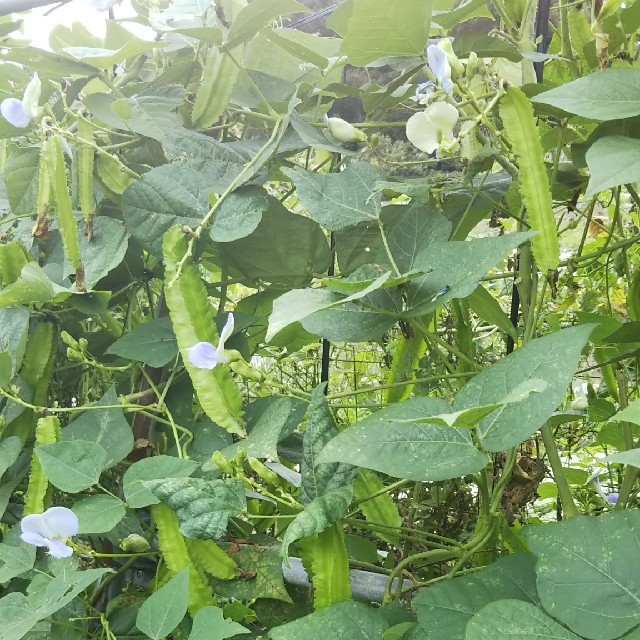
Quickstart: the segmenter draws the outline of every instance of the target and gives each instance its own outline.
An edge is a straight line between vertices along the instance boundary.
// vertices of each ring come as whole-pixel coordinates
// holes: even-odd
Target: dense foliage
[[[46,51],[21,39],[19,19],[0,21],[0,168],[4,187],[0,203],[0,639],[217,640],[238,636],[279,640],[485,640],[544,637],[597,640],[640,639],[640,513],[638,507],[640,306],[639,208],[640,156],[640,0],[554,4],[533,0],[347,0],[327,14],[304,21],[308,8],[294,0],[133,0],[136,15],[92,13],[102,37],[80,23],[52,28]],[[110,0],[76,0],[107,10]],[[317,12],[331,3],[307,2]]]

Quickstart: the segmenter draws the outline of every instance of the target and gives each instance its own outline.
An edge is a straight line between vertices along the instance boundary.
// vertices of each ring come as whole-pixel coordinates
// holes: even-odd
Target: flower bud
[[[212,454],[212,462],[224,473],[231,474],[233,473],[233,469],[231,464],[224,456],[220,451],[217,451]]]
[[[479,62],[477,54],[474,52],[470,52],[467,60],[467,64],[465,74],[468,79],[472,78],[477,72],[479,67]]]
[[[140,534],[132,533],[119,542],[119,547],[126,553],[142,553],[146,551],[150,548],[149,542],[142,536]]]
[[[248,457],[247,461],[252,470],[266,483],[272,485],[279,485],[279,478],[276,473],[264,465],[258,458]]]
[[[588,406],[588,399],[585,397],[575,398],[571,403],[571,409],[575,411],[580,411],[587,410]]]
[[[451,42],[448,38],[444,38],[439,41],[437,46],[440,48],[446,53],[449,64],[454,75],[462,76],[464,72],[464,66],[457,56],[453,50]]]
[[[348,122],[340,118],[335,117],[331,117],[327,120],[329,132],[335,140],[342,143],[361,142],[366,142],[367,138],[366,134],[356,128]]]

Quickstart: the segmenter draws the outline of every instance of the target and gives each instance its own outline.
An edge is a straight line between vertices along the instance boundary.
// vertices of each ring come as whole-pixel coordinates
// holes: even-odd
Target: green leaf
[[[94,408],[87,410],[62,430],[62,441],[88,441],[100,444],[107,454],[107,459],[103,468],[109,468],[122,461],[133,449],[134,443],[133,434],[121,408],[119,408],[120,402],[116,394],[115,387],[111,387],[99,401],[93,405]],[[99,409],[102,405],[105,409]]]
[[[165,46],[165,43],[159,42],[149,42],[136,38],[132,35],[128,43],[117,49],[112,49],[96,47],[86,47],[78,46],[66,47],[62,50],[67,54],[74,58],[103,69],[110,67],[115,64],[155,48]]]
[[[195,228],[208,212],[209,208],[208,188],[201,175],[196,171],[185,166],[163,165],[152,169],[131,185],[124,191],[121,202],[124,220],[132,235],[146,249],[156,256],[162,255],[162,236],[175,224],[184,225]]]
[[[282,15],[296,12],[309,12],[308,8],[294,0],[254,0],[250,4],[244,7],[233,21],[226,40],[224,44],[225,48],[230,49],[250,39],[260,31],[265,25]]]
[[[162,143],[163,150],[167,158],[175,164],[183,165],[194,170],[200,174],[210,189],[217,193],[221,193],[230,186],[232,182],[242,170],[245,162],[245,158],[227,146],[218,142],[209,136],[190,130],[181,129],[169,133],[163,138]]]
[[[86,534],[105,533],[110,531],[124,518],[126,511],[125,505],[121,500],[109,495],[95,495],[82,499],[74,504],[72,510],[77,515],[79,522],[79,534]]]
[[[56,287],[52,281],[48,278],[37,262],[29,262],[22,269],[19,277],[17,280],[0,291],[0,307],[4,307],[22,304],[42,304],[50,302],[54,299],[57,290],[61,290],[61,287]]]
[[[477,315],[484,320],[497,327],[503,332],[510,336],[515,340],[517,339],[517,331],[508,315],[505,313],[500,304],[484,286],[480,285],[467,297],[470,306]]]
[[[123,474],[123,492],[129,507],[134,508],[140,508],[161,502],[143,485],[143,481],[158,479],[181,478],[190,476],[198,466],[196,462],[165,455],[161,455],[143,459],[136,462]]]
[[[324,174],[309,172],[299,168],[283,169],[283,173],[290,177],[296,187],[297,195],[314,220],[332,231],[338,231],[366,221],[378,220],[381,210],[381,193],[375,190],[376,182],[384,177],[380,169],[367,163],[356,163],[339,173]]]
[[[106,353],[118,356],[131,360],[139,361],[152,367],[162,367],[173,361],[178,356],[178,347],[169,317],[164,317],[152,320],[137,327],[132,331],[116,341],[107,349]]]
[[[98,216],[93,220],[93,237],[90,242],[84,230],[79,229],[79,242],[82,261],[85,271],[85,287],[89,291],[103,278],[123,261],[128,247],[129,233],[121,222],[108,217]]]
[[[305,506],[305,510],[298,514],[294,520],[288,526],[283,537],[281,553],[282,557],[287,559],[290,544],[299,539],[304,538],[323,531],[343,516],[351,502],[353,494],[353,488],[349,485],[331,491],[315,499]]]
[[[86,489],[97,483],[106,464],[108,455],[105,449],[101,445],[94,442],[79,440],[68,441],[41,445],[34,450],[49,481],[56,487],[62,491],[70,493],[77,493]]]
[[[616,120],[640,115],[640,69],[634,68],[609,68],[591,74],[551,90],[536,95],[533,99],[534,103],[546,104],[583,117],[599,120]]]
[[[223,640],[237,635],[251,633],[249,630],[232,620],[224,619],[222,609],[214,606],[208,606],[199,610],[194,617],[191,632],[189,636],[189,640]]]
[[[531,233],[514,233],[499,237],[488,237],[462,242],[458,241],[434,243],[414,261],[416,268],[424,272],[424,275],[416,277],[407,284],[407,296],[405,317],[421,316],[434,310],[448,300],[466,297],[475,291],[482,277],[516,247],[530,237]]]
[[[630,422],[634,424],[640,425],[640,399],[635,399],[630,402],[627,407],[626,407],[609,418],[609,422]]]
[[[36,148],[16,149],[9,155],[3,176],[11,209],[15,215],[30,214],[35,212],[38,193],[39,167],[40,150]]]
[[[256,598],[273,600],[290,603],[292,602],[285,586],[283,577],[282,560],[279,551],[279,545],[273,544],[239,544],[239,549],[228,547],[227,552],[246,575],[256,575],[251,581],[241,575],[233,580],[222,580],[210,579],[213,588],[215,593],[228,598],[234,598],[240,600],[250,600]]]
[[[579,635],[594,640],[611,640],[625,634],[640,622],[640,511],[622,511],[596,517],[581,516],[550,525],[530,526],[523,532],[531,550],[537,557],[537,584],[542,604],[549,613]]]
[[[253,233],[236,241],[219,244],[218,249],[221,260],[229,267],[231,273],[249,284],[263,281],[292,287],[303,286],[312,280],[312,274],[325,273],[330,263],[330,251],[324,232],[313,220],[290,212],[274,198],[270,198],[271,205],[267,211],[263,210],[262,219]]]
[[[225,534],[229,518],[236,515],[246,508],[245,492],[241,480],[207,480],[200,478],[171,478],[167,479],[143,481],[143,486],[151,492],[174,511],[180,523],[180,530],[185,537],[197,539],[217,539]]]
[[[22,450],[22,443],[20,438],[16,436],[11,436],[0,441],[0,479],[4,474],[16,461]],[[0,580],[1,583],[6,581]]]
[[[562,330],[529,342],[513,353],[480,372],[459,391],[454,402],[454,411],[500,402],[515,388],[533,379],[544,380],[548,385],[545,392],[530,394],[520,402],[506,404],[488,417],[481,421],[476,432],[484,448],[488,451],[501,451],[514,446],[525,440],[541,427],[551,416],[560,403],[575,372],[581,352],[594,325],[584,325]]]
[[[376,609],[357,602],[350,601],[338,603],[322,610],[275,628],[269,632],[269,639],[276,640],[380,640],[382,633],[387,629],[388,624]]]
[[[13,377],[21,365],[27,341],[30,313],[28,309],[23,307],[10,307],[6,308],[0,308],[0,351],[10,353],[11,365],[8,376]]]
[[[527,553],[516,553],[499,559],[476,573],[440,582],[429,588],[419,590],[412,602],[412,609],[416,612],[418,621],[423,631],[424,640],[465,640],[465,630],[470,619],[487,604],[505,598],[517,599],[533,605],[539,604],[536,588],[535,561],[533,554]]]
[[[537,607],[529,603],[518,600],[507,599],[489,603],[468,622],[466,640],[494,640],[498,637],[502,640],[538,640],[542,638],[547,638],[557,640],[579,640],[579,636],[572,633],[563,627]]]
[[[237,190],[230,194],[216,212],[210,232],[211,239],[216,242],[230,242],[248,236],[255,230],[262,219],[263,213],[269,210],[272,198],[262,187],[249,186]]]
[[[623,136],[614,135],[600,138],[589,148],[586,154],[586,159],[590,174],[590,180],[585,196],[589,198],[607,189],[626,184],[636,182],[640,177],[640,139]]]
[[[326,382],[315,387],[312,393],[311,404],[308,413],[303,442],[303,458],[301,466],[301,481],[300,500],[304,505],[335,489],[351,484],[358,471],[353,465],[340,463],[317,464],[317,459],[321,451],[330,440],[339,433],[325,394]]]
[[[427,5],[421,0],[405,0],[400,11],[395,5],[384,0],[356,0],[353,4],[353,12],[349,20],[341,51],[349,57],[350,65],[363,66],[370,62],[389,56],[422,56],[429,36],[427,29],[430,17],[427,13]]]
[[[4,543],[0,543],[0,583],[7,583],[14,578],[32,569],[36,558],[36,547],[20,541],[16,546]]]
[[[2,627],[0,627],[0,640],[18,640],[26,635],[29,631],[39,620],[38,612],[31,607],[26,597],[21,593],[14,592],[0,598],[0,619],[2,619]]]
[[[488,464],[488,458],[474,446],[469,431],[463,429],[405,422],[412,419],[427,420],[428,416],[445,413],[451,409],[445,401],[433,398],[415,398],[404,402],[391,405],[356,423],[343,431],[328,443],[319,456],[317,462],[346,462],[401,478],[419,481],[448,479],[476,472]]]
[[[500,102],[500,116],[503,121],[506,134],[517,157],[520,191],[527,211],[530,228],[537,233],[531,240],[533,255],[544,274],[558,267],[560,249],[552,200],[539,133],[531,104],[525,94],[517,87],[509,87],[506,94]]]
[[[187,613],[188,599],[189,569],[185,568],[176,575],[165,585],[159,589],[143,602],[136,619],[136,627],[153,640],[159,640],[169,635],[180,623]]]
[[[246,418],[248,437],[225,448],[222,452],[225,457],[229,459],[234,457],[238,449],[242,448],[250,457],[278,460],[277,444],[291,434],[300,423],[307,409],[307,403],[294,397],[273,397],[261,398],[253,402],[246,407]]]

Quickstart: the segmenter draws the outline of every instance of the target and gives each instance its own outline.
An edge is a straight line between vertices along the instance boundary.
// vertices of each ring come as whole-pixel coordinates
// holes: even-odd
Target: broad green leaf
[[[591,197],[607,189],[626,184],[637,182],[640,178],[640,139],[616,135],[599,138],[586,152],[586,159],[590,174],[590,181],[584,197]]]
[[[50,483],[62,491],[70,493],[77,493],[89,488],[98,482],[100,475],[107,463],[108,452],[100,445],[94,442],[78,440],[39,445],[35,452]]]
[[[39,163],[40,151],[36,148],[17,148],[9,155],[3,176],[11,209],[15,215],[30,214],[35,212],[38,193]]]
[[[401,478],[419,481],[448,479],[476,472],[487,465],[489,458],[475,447],[468,430],[407,422],[412,419],[427,420],[429,415],[436,415],[447,411],[451,408],[443,401],[433,398],[417,398],[389,406],[354,424],[340,433],[327,444],[316,462],[346,462]]]
[[[5,308],[0,308],[0,351],[10,353],[11,365],[9,373],[11,378],[21,366],[27,340],[30,314],[28,309],[24,307],[9,307]]]
[[[218,344],[219,338],[214,320],[213,309],[209,301],[206,288],[197,265],[188,254],[188,241],[179,226],[173,226],[163,239],[163,250],[165,269],[165,296],[181,356],[199,400],[201,406],[209,418],[221,427],[232,433],[245,435],[242,423],[242,396],[226,365],[222,365],[209,370],[198,367],[191,363],[187,350],[200,342],[206,341],[212,344]]]
[[[123,477],[123,492],[129,507],[134,508],[140,508],[160,502],[143,484],[144,481],[159,479],[182,478],[190,476],[198,466],[196,462],[189,460],[185,460],[175,457],[162,455],[146,458],[138,461],[128,468]]]
[[[533,379],[547,381],[547,390],[542,393],[533,393],[520,402],[506,404],[480,422],[476,432],[484,448],[488,451],[502,451],[523,441],[539,429],[558,407],[575,372],[581,352],[587,341],[593,325],[584,325],[562,330],[531,341],[513,353],[480,372],[459,391],[454,402],[454,410],[458,410],[486,405],[501,401],[515,388]]]
[[[388,624],[378,610],[360,603],[350,601],[336,604],[330,607],[275,628],[270,631],[268,637],[273,640],[380,640],[383,632],[387,629]]]
[[[20,541],[16,546],[0,542],[0,583],[7,583],[14,578],[32,569],[36,558],[36,547]]]
[[[87,76],[93,76],[97,73],[95,67],[77,60],[67,55],[58,54],[35,46],[14,46],[3,50],[1,59],[16,62],[36,71],[41,75],[54,77],[59,79],[70,75]]]
[[[356,66],[363,66],[372,61],[391,56],[422,56],[429,36],[427,30],[430,18],[427,14],[427,4],[419,0],[405,0],[400,10],[395,4],[380,0],[355,0],[353,4],[353,12],[348,23],[341,51],[349,57],[349,62]]]
[[[399,539],[395,531],[401,529],[402,519],[395,501],[388,493],[382,492],[384,484],[377,474],[367,469],[361,469],[353,484],[354,492],[354,499],[358,502],[358,506],[368,522],[383,525],[383,529],[377,529],[372,532],[375,536],[395,546],[399,546]],[[377,497],[370,498],[373,494]]]
[[[152,367],[163,367],[176,358],[178,354],[178,347],[169,317],[164,317],[152,320],[137,327],[112,344],[106,352],[126,359],[139,361]]]
[[[250,633],[250,630],[232,620],[224,619],[222,609],[214,606],[209,606],[201,609],[197,612],[193,619],[193,624],[188,640],[224,640],[237,635]]]
[[[17,280],[0,291],[0,307],[12,306],[22,304],[41,304],[50,302],[54,299],[56,292],[62,288],[56,287],[52,281],[48,278],[37,262],[29,262],[22,269],[19,277]]]
[[[579,636],[575,635],[559,624],[540,609],[532,604],[520,600],[506,599],[489,603],[472,618],[467,625],[466,640],[494,640],[498,637],[502,640],[538,640],[545,638],[556,640],[579,640]]]
[[[96,284],[123,261],[128,247],[128,239],[129,235],[123,224],[117,220],[108,217],[98,216],[93,220],[93,237],[90,242],[82,229],[79,230],[79,242],[82,261],[85,271],[85,286],[89,292]]]
[[[25,636],[39,620],[38,612],[31,607],[26,597],[22,593],[14,592],[0,598],[0,618],[2,622],[0,629],[0,640],[19,640]]]
[[[634,448],[607,456],[605,459],[606,462],[615,463],[626,464],[640,468],[640,448]]]
[[[53,579],[49,580],[42,598],[38,597],[38,593],[34,592],[30,598],[37,605],[40,618],[46,618],[69,604],[81,593],[105,574],[111,570],[106,568],[75,570],[75,563],[66,566],[58,560],[54,566],[53,571],[54,575]]]
[[[520,193],[526,206],[530,228],[537,233],[531,239],[532,251],[538,265],[544,274],[558,267],[560,249],[552,200],[539,133],[531,104],[525,94],[517,87],[509,87],[506,94],[500,102],[500,116],[504,124],[506,134],[517,157],[519,172]]]
[[[168,636],[178,625],[187,613],[189,572],[187,567],[176,575],[165,585],[159,589],[146,599],[141,606],[136,619],[136,625],[138,629],[154,640],[159,640]]]
[[[491,14],[486,3],[482,0],[468,0],[465,2],[461,2],[453,11],[439,12],[435,12],[433,17],[435,22],[444,27],[453,27],[473,17],[482,17],[491,18]]]
[[[282,170],[286,175],[290,177],[294,184],[299,198],[314,220],[332,231],[338,231],[366,221],[378,220],[381,209],[381,194],[375,190],[376,182],[384,177],[380,169],[366,163],[356,163],[339,173],[322,174],[309,172],[299,168]]]
[[[525,529],[524,534],[531,550],[537,557],[537,586],[541,601],[546,611],[579,635],[592,640],[611,640],[625,634],[640,622],[640,511],[624,511],[611,513],[598,517],[581,516],[549,525],[531,525]]]
[[[244,7],[233,21],[224,45],[228,50],[248,40],[258,33],[267,24],[279,16],[296,12],[309,12],[308,8],[294,0],[254,0],[250,4]]]
[[[421,316],[434,310],[448,300],[466,297],[475,291],[482,277],[499,262],[507,257],[511,251],[530,237],[530,233],[514,233],[499,237],[486,237],[463,242],[459,241],[433,243],[414,260],[415,267],[425,274],[414,278],[407,284],[406,317]]]
[[[640,425],[640,399],[635,399],[630,402],[627,407],[626,407],[609,418],[609,422],[630,422],[634,424]]]
[[[274,396],[261,398],[253,402],[246,407],[246,418],[248,437],[225,448],[222,452],[225,457],[229,459],[234,457],[238,449],[242,448],[250,457],[278,460],[277,444],[291,434],[301,422],[308,405],[303,401],[293,397],[278,397]]]
[[[106,533],[110,531],[124,518],[126,511],[124,503],[113,496],[102,494],[100,495],[95,495],[82,499],[74,504],[72,509],[77,516],[79,521],[79,534],[85,534]]]
[[[470,306],[477,315],[484,320],[496,326],[503,332],[510,336],[515,340],[517,339],[517,331],[508,315],[505,313],[500,304],[484,286],[480,285],[466,298]]]
[[[4,474],[16,461],[22,450],[22,443],[20,438],[16,436],[10,436],[0,441],[0,479]],[[1,583],[6,581],[0,580]]]
[[[235,241],[218,244],[219,257],[229,268],[232,275],[249,284],[263,281],[290,287],[303,286],[311,281],[313,275],[325,273],[330,263],[330,251],[324,232],[314,221],[306,217],[289,212],[273,197],[269,209],[263,212],[262,219],[252,234]]]
[[[162,252],[162,236],[175,224],[184,225],[195,228],[209,211],[209,199],[207,186],[199,172],[185,166],[163,165],[152,169],[127,188],[123,194],[121,202],[124,220],[133,237],[147,250],[158,257]]]
[[[465,640],[465,629],[470,619],[487,604],[505,598],[517,599],[538,606],[539,601],[536,589],[535,558],[531,553],[516,553],[499,559],[476,573],[440,582],[429,588],[418,591],[412,602],[412,609],[416,612],[418,621],[423,631],[424,640]]]
[[[88,47],[76,46],[66,47],[62,50],[67,54],[74,58],[103,69],[105,69],[117,63],[151,50],[155,48],[165,46],[163,42],[152,42],[146,41],[136,38],[132,35],[128,43],[117,49],[111,49],[96,47]]]
[[[611,68],[601,70],[551,90],[536,95],[533,99],[534,103],[546,104],[583,117],[599,120],[616,120],[640,115],[640,69],[634,68]]]
[[[271,204],[272,198],[262,187],[248,186],[235,191],[228,196],[216,212],[210,231],[211,239],[216,242],[230,242],[248,236],[255,230],[262,219],[263,212],[267,212]]]
[[[183,165],[200,173],[208,188],[217,193],[221,193],[230,186],[232,182],[242,170],[245,162],[245,158],[225,145],[204,134],[189,130],[182,129],[170,132],[162,139],[163,150],[167,158],[175,164]]]
[[[330,491],[315,499],[305,506],[305,510],[298,514],[294,520],[288,525],[282,540],[281,556],[286,560],[288,556],[288,551],[290,544],[298,540],[323,531],[343,516],[350,504],[353,496],[353,488],[349,485]]]
[[[62,441],[73,441],[80,440],[93,442],[102,446],[107,454],[107,458],[103,468],[109,468],[120,462],[132,451],[134,444],[133,434],[121,408],[119,408],[120,402],[116,394],[115,387],[111,387],[98,402],[63,429],[62,436]],[[100,409],[101,405],[105,409]]]
[[[256,598],[261,598],[290,603],[292,602],[284,583],[282,561],[279,551],[279,545],[274,539],[273,544],[239,544],[237,551],[235,545],[226,549],[230,556],[237,564],[241,571],[248,575],[255,575],[254,579],[248,580],[242,575],[232,580],[218,580],[213,578],[209,579],[215,593],[228,598],[234,598],[240,600],[250,600]],[[220,543],[223,548],[224,543]]]
[[[166,479],[144,481],[142,485],[174,511],[180,523],[180,530],[185,537],[197,539],[217,539],[225,534],[229,518],[239,514],[246,506],[245,493],[241,480],[207,480],[200,478],[170,478]]]
[[[351,484],[358,471],[357,467],[347,464],[340,463],[320,464],[316,463],[318,456],[327,443],[339,433],[325,394],[326,383],[316,386],[312,393],[311,404],[308,412],[303,442],[303,458],[301,466],[302,483],[300,493],[300,501],[305,504],[335,489]]]

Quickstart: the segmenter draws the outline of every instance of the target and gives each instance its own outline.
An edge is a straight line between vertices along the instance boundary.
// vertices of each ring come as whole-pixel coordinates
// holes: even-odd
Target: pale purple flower
[[[33,514],[25,516],[21,521],[22,539],[26,543],[40,547],[46,547],[51,556],[57,558],[63,558],[71,556],[73,552],[72,548],[66,545],[64,541],[78,533],[79,527],[78,519],[74,512],[64,507],[53,507],[40,514]]]
[[[613,506],[617,504],[619,497],[619,493],[617,492],[611,492],[606,496],[606,500]]]
[[[41,92],[41,82],[36,72],[25,89],[24,95],[22,100],[15,98],[7,98],[0,103],[0,112],[7,121],[14,126],[20,128],[24,128],[28,127],[31,121],[38,113],[38,104]]]
[[[597,493],[606,501],[613,506],[617,504],[619,497],[619,492],[604,491],[604,490],[597,475],[593,478],[594,485],[595,483]]]
[[[226,340],[232,335],[234,328],[234,318],[232,313],[229,313],[227,321],[220,335],[219,343],[217,347],[208,342],[200,342],[192,347],[187,349],[188,357],[191,364],[199,368],[206,369],[212,369],[219,363],[226,363],[227,359],[224,353],[224,347]]]
[[[451,96],[453,92],[453,84],[451,78],[451,67],[446,52],[441,48],[436,45],[430,45],[427,49],[427,57],[428,65],[431,70],[446,93]]]
[[[417,85],[416,90],[414,97],[418,102],[423,103],[430,98],[434,91],[435,84],[431,81],[427,81]]]
[[[108,11],[116,4],[116,0],[87,0],[87,5],[97,11]]]

